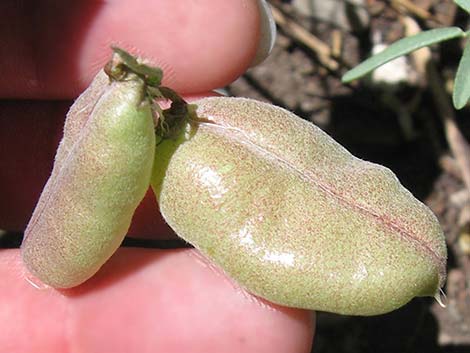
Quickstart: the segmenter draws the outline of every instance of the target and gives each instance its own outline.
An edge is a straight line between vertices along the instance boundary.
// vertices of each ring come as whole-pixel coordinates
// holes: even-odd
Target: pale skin
[[[66,110],[70,103],[89,83],[99,67],[103,66],[110,54],[109,44],[117,44],[131,51],[135,48],[165,70],[165,84],[184,94],[188,98],[207,95],[211,89],[227,84],[246,70],[255,54],[259,24],[258,8],[254,0],[205,0],[197,2],[165,0],[152,1],[133,0],[100,2],[84,1],[71,5],[66,2],[26,1],[22,6],[7,2],[0,4],[5,31],[0,33],[0,43],[6,49],[0,57],[0,96],[4,99],[0,104],[0,158],[2,165],[0,176],[0,229],[23,230],[51,169]],[[97,275],[80,287],[64,292],[52,289],[38,290],[25,281],[18,249],[0,250],[0,323],[4,323],[0,335],[0,351],[11,352],[194,352],[310,352],[313,332],[313,318],[310,312],[280,307],[254,298],[240,289],[216,269],[210,266],[193,250],[167,250],[128,248],[118,251]],[[134,219],[131,233],[153,237],[167,236],[170,232],[159,220],[154,198],[147,197]]]

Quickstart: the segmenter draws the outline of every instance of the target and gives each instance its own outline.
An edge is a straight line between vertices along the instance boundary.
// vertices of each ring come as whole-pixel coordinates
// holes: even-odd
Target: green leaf
[[[466,33],[457,27],[446,27],[422,32],[413,36],[404,38],[392,44],[383,51],[369,58],[345,74],[342,78],[342,82],[344,83],[352,81],[372,71],[378,67],[396,58],[409,53],[420,48],[443,41],[458,37],[463,37]]]
[[[470,0],[454,0],[454,1],[457,5],[468,13],[470,13]]]
[[[467,39],[463,54],[460,60],[458,68],[456,73],[453,94],[453,104],[456,109],[460,109],[464,107],[468,101],[470,97],[470,38]]]

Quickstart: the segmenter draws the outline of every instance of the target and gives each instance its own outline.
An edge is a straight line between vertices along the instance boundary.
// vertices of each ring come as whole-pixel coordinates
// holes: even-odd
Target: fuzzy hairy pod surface
[[[374,315],[388,312],[402,306],[416,296],[435,296],[445,279],[446,247],[441,229],[433,213],[401,185],[393,173],[384,167],[361,160],[355,157],[318,128],[283,109],[249,99],[217,97],[198,100],[198,116],[213,123],[201,123],[196,127],[189,125],[177,140],[166,140],[157,147],[152,182],[162,214],[171,227],[183,238],[192,244],[250,292],[282,305],[356,315]]]
[[[93,275],[115,251],[122,241],[130,225],[134,211],[144,196],[149,185],[155,149],[155,139],[153,117],[145,90],[145,84],[139,77],[130,75],[125,81],[110,81],[104,72],[100,72],[91,85],[76,101],[67,115],[63,138],[57,152],[53,170],[25,232],[25,238],[22,245],[22,256],[27,269],[42,282],[57,288],[66,288],[78,285]]]

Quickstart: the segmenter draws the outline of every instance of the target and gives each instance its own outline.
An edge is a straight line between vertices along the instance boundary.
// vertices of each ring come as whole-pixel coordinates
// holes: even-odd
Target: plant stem
[[[440,117],[444,125],[445,133],[449,146],[461,169],[463,181],[466,187],[468,192],[470,192],[470,147],[468,143],[458,127],[455,118],[455,113],[441,78],[433,62],[429,60],[426,71],[428,80],[436,105]]]

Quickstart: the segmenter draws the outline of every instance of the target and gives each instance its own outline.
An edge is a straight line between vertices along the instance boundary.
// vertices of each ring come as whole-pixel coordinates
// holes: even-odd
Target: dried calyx
[[[135,57],[124,50],[113,46],[114,54],[109,62],[105,65],[104,70],[111,80],[121,81],[137,77],[145,82],[146,86],[146,94],[152,105],[152,111],[154,115],[155,127],[156,135],[160,140],[176,138],[183,127],[189,122],[197,122],[196,110],[196,106],[188,103],[176,92],[170,88],[161,85],[163,74],[162,70],[158,67],[149,66],[141,62]],[[172,103],[168,109],[162,109],[159,104],[160,100],[168,100]]]

